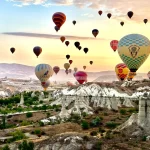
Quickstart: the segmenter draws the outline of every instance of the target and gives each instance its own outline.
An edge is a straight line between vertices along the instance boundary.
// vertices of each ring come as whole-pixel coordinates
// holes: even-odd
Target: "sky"
[[[119,40],[127,34],[136,33],[144,35],[150,39],[150,21],[145,26],[143,19],[150,19],[150,0],[129,0],[131,1],[123,0],[0,0],[0,46],[1,52],[0,59],[0,63],[16,63],[35,66],[41,63],[46,63],[52,66],[59,66],[63,68],[64,63],[68,62],[66,56],[68,53],[73,61],[71,68],[77,67],[79,70],[83,70],[83,65],[87,66],[87,71],[97,72],[102,71],[113,70],[117,64],[122,62],[117,52],[113,51],[110,46],[110,40]],[[66,21],[57,33],[54,29],[55,25],[52,20],[52,15],[56,12],[63,12],[66,16]],[[150,56],[140,68],[137,72],[148,72],[150,69]],[[76,41],[80,41],[82,48],[88,47],[89,51],[87,54],[75,48],[74,43]],[[32,49],[36,46],[40,46],[42,49],[42,54],[37,58],[34,54]],[[66,40],[70,41],[70,45],[68,47],[60,41],[59,37],[65,36]],[[93,38],[92,31],[94,29],[98,29],[99,31],[97,38]],[[131,20],[127,16],[127,12],[131,10],[135,13]],[[11,46],[16,48],[14,55],[10,51]],[[111,19],[107,19],[107,13],[111,13],[112,15]],[[100,9],[104,12],[101,16],[97,13]],[[76,25],[72,24],[73,19],[77,21]],[[121,20],[125,23],[123,27],[120,24]],[[19,31],[21,36],[11,34],[15,32],[17,35]],[[93,61],[93,65],[89,65],[89,61]],[[40,35],[36,38],[34,33]],[[43,34],[48,34],[48,37],[43,36]],[[29,33],[32,35],[30,36],[24,33]]]

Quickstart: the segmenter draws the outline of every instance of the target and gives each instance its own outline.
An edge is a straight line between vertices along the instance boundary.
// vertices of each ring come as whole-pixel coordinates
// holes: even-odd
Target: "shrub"
[[[125,109],[121,109],[120,112],[120,114],[125,115],[126,114],[126,110]]]
[[[41,121],[39,121],[39,124],[40,126],[44,126],[44,123]]]
[[[19,144],[18,149],[21,150],[34,150],[34,143],[32,142],[27,142],[25,139],[23,142]]]
[[[97,131],[91,131],[90,134],[92,136],[96,136],[97,135]]]
[[[83,130],[89,129],[89,125],[88,122],[84,121],[83,120],[81,124],[82,128],[83,129],[85,129]]]
[[[104,112],[104,116],[108,116],[108,113],[106,112]]]
[[[106,132],[104,129],[100,128],[99,127],[99,132],[102,133]]]
[[[34,134],[38,135],[41,134],[41,130],[39,129],[35,129],[34,132]]]
[[[6,145],[1,149],[4,150],[10,150],[9,146],[7,145]]]
[[[114,122],[107,122],[106,125],[106,127],[111,128],[115,128],[118,124]]]
[[[26,117],[29,118],[33,116],[34,115],[30,112],[28,112],[27,114],[26,112]]]
[[[102,143],[103,142],[99,141],[97,142],[93,145],[92,150],[102,150]]]
[[[100,125],[101,121],[102,120],[98,117],[97,117],[91,121],[90,124],[91,127],[96,127]]]
[[[12,141],[17,141],[18,140],[25,139],[26,138],[25,134],[21,131],[19,130],[17,130],[11,134],[13,136]]]
[[[84,136],[83,137],[84,142],[85,141],[89,141],[89,137],[86,135]]]
[[[143,136],[142,139],[142,141],[146,141],[146,136]]]

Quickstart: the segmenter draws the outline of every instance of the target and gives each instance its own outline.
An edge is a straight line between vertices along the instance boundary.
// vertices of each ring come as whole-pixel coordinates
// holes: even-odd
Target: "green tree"
[[[86,130],[84,129],[89,129],[89,125],[88,122],[84,121],[83,120],[81,124],[82,128],[82,129]]]
[[[7,145],[6,145],[1,149],[4,150],[10,150],[9,146]]]
[[[33,116],[32,112],[27,112],[26,115],[27,118],[29,118]]]
[[[27,142],[25,139],[23,142],[19,144],[18,149],[21,150],[34,150],[34,143],[32,142]]]

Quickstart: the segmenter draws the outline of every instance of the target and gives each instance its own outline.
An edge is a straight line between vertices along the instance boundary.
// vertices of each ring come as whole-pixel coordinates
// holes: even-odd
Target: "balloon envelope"
[[[53,74],[53,70],[51,66],[47,64],[40,64],[38,65],[37,65],[35,69],[35,73],[38,79],[42,82],[46,82]]]
[[[45,91],[46,91],[50,84],[50,81],[48,79],[45,83],[41,83],[41,84]]]
[[[138,34],[130,34],[125,36],[119,41],[118,46],[118,53],[119,55],[122,60],[130,70],[132,72],[136,72],[139,68],[144,62],[148,57],[150,52],[150,42],[148,38],[142,35]]]
[[[77,81],[81,84],[83,84],[86,80],[87,82],[87,74],[86,73],[82,71],[79,71],[75,73],[75,77]]]
[[[66,46],[68,46],[70,42],[69,41],[65,41]]]
[[[64,66],[64,67],[67,71],[70,67],[70,64],[69,63],[65,63]]]
[[[97,12],[100,14],[98,15],[102,15],[103,12],[101,10]]]
[[[71,60],[69,60],[69,62],[71,65],[73,61]]]
[[[65,37],[63,36],[61,36],[60,39],[63,43],[65,41]]]
[[[15,51],[15,48],[13,47],[11,49],[10,47],[10,51],[12,52],[12,55]]]
[[[61,69],[57,66],[53,67],[53,71],[55,72],[56,75],[59,71]]]
[[[76,23],[75,19],[72,23],[75,25]]]
[[[130,10],[127,14],[130,19],[132,18],[133,14],[132,10],[131,12]]]
[[[37,46],[33,48],[33,51],[37,57],[41,54],[42,50],[42,48],[38,46]]]
[[[76,73],[78,69],[75,67],[74,70]]]
[[[92,33],[94,36],[95,38],[98,34],[100,32],[96,29],[93,29],[92,32]]]
[[[118,46],[118,40],[112,40],[110,43],[111,48],[115,51],[117,50]]]

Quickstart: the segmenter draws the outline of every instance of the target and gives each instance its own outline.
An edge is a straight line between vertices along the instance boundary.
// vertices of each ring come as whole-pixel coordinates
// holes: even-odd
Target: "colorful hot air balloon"
[[[57,66],[53,67],[53,71],[55,72],[56,75],[59,71],[61,69]]]
[[[37,65],[35,69],[35,73],[38,79],[42,82],[46,82],[53,74],[53,70],[51,66],[47,64],[40,64],[38,65]]]
[[[66,46],[68,46],[70,42],[69,41],[65,41]]]
[[[119,41],[118,46],[118,53],[119,55],[122,60],[130,70],[132,72],[136,72],[139,68],[144,62],[148,57],[150,52],[150,42],[148,38],[142,35],[138,34],[130,34],[125,36]]]
[[[112,40],[110,43],[111,48],[115,51],[117,50],[118,46],[118,40]]]
[[[75,67],[74,70],[76,73],[78,69]]]
[[[75,19],[72,23],[75,25],[76,23]]]
[[[83,66],[84,71],[86,68],[86,66]]]
[[[120,81],[124,81],[127,77],[129,73],[129,69],[127,67],[124,63],[121,63],[116,65],[115,70],[117,77]]]
[[[42,48],[38,46],[37,46],[33,48],[33,51],[37,57],[41,54],[42,50]]]
[[[136,75],[136,73],[134,72],[130,72],[127,78],[128,81],[132,81],[132,80]]]
[[[143,22],[146,24],[148,21],[148,19],[144,19]]]
[[[60,29],[60,28],[56,26],[54,28],[56,31],[57,33]]]
[[[110,13],[108,13],[107,16],[109,19],[111,18],[112,14]]]
[[[131,12],[130,10],[127,14],[130,19],[132,18],[133,14],[132,10]]]
[[[124,22],[120,22],[120,25],[123,26],[124,24]]]
[[[86,54],[88,52],[88,48],[85,48],[83,49]]]
[[[100,32],[96,29],[93,29],[92,32],[92,33],[94,36],[95,38],[98,34]]]
[[[64,66],[64,67],[67,71],[70,67],[70,64],[69,63],[65,63]]]
[[[66,20],[66,15],[64,13],[60,12],[57,12],[53,14],[52,19],[55,24],[58,28],[62,28],[61,27],[64,23]]]
[[[41,84],[45,91],[46,91],[50,84],[50,81],[48,79],[45,83],[41,83]]]
[[[69,59],[70,57],[70,55],[66,55],[66,58]]]
[[[88,62],[92,65],[93,63],[93,61]]]
[[[71,65],[73,61],[71,60],[69,60],[69,62]]]
[[[62,42],[63,43],[65,41],[65,37],[63,36],[61,36],[60,39]]]
[[[147,75],[150,80],[150,70],[147,74]]]
[[[97,12],[99,13],[97,14],[102,15],[103,12],[101,10]]]
[[[10,47],[10,51],[12,52],[12,55],[15,51],[15,48],[13,47],[11,49]]]
[[[80,45],[80,42],[76,41],[74,44],[76,47],[77,49]]]
[[[75,77],[77,81],[81,84],[83,84],[86,80],[87,82],[87,74],[86,73],[82,71],[79,71],[75,73]]]

